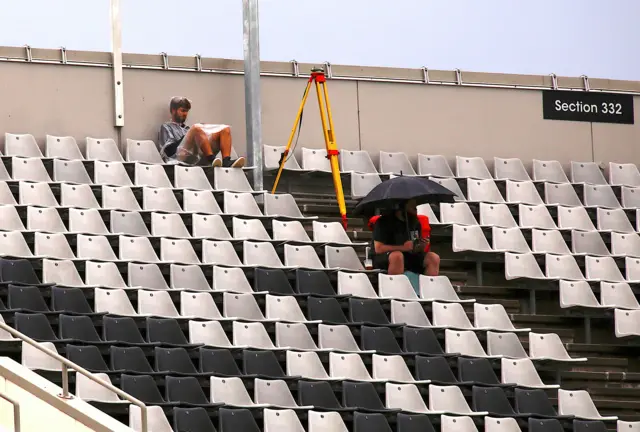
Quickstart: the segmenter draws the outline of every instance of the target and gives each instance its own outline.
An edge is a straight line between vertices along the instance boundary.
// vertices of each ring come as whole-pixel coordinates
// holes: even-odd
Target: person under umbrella
[[[399,275],[408,271],[418,274],[424,274],[428,276],[435,276],[439,275],[440,258],[436,253],[430,250],[430,228],[428,218],[422,215],[417,215],[416,200],[409,200],[401,204],[397,204],[389,211],[384,212],[381,216],[372,218],[373,228],[373,254],[372,263],[374,268],[385,271],[390,275]]]

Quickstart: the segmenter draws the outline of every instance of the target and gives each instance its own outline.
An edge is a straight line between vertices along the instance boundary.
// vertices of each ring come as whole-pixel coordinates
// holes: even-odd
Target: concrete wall
[[[640,108],[636,108],[636,125],[624,125],[542,120],[542,93],[537,90],[471,87],[450,85],[429,85],[398,82],[378,82],[363,80],[329,80],[329,87],[338,144],[342,148],[368,150],[376,161],[379,149],[403,151],[415,157],[416,153],[477,156],[490,160],[495,156],[518,157],[526,161],[533,159],[557,159],[566,164],[569,160],[634,162],[640,165]],[[83,147],[85,136],[119,138],[156,139],[158,124],[167,118],[169,97],[183,94],[193,100],[190,122],[227,123],[233,126],[235,147],[241,152],[245,151],[243,75],[132,68],[126,68],[124,74],[125,124],[120,137],[113,125],[112,79],[110,68],[103,67],[10,62],[0,61],[0,93],[3,102],[0,106],[0,133],[32,133],[42,143],[46,134],[74,136]],[[263,140],[266,145],[285,145],[307,80],[303,78],[267,76],[262,78]],[[299,146],[322,147],[323,142],[315,94],[312,90],[304,115]]]

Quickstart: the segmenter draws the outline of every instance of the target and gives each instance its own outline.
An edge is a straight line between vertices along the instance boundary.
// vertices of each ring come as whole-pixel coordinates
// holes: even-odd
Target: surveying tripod
[[[346,209],[338,159],[339,153],[335,141],[334,128],[324,70],[320,68],[312,68],[310,76],[286,147],[280,159],[280,165],[274,183],[271,194],[275,194],[283,169],[290,152],[292,143],[297,129],[301,128],[302,115],[312,83],[315,83],[321,120],[328,159],[331,165],[331,169],[336,196],[343,226],[347,229],[347,222]]]

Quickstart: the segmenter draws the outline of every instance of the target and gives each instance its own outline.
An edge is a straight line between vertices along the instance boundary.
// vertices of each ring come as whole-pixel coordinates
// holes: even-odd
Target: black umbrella
[[[371,190],[358,204],[354,210],[354,215],[371,215],[375,213],[376,209],[385,208],[410,200],[415,200],[418,205],[428,203],[453,202],[455,194],[445,187],[431,180],[425,178],[414,176],[399,176],[383,182]]]

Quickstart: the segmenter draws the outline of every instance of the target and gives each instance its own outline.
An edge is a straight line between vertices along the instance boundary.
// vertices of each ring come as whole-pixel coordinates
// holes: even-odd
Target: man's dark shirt
[[[419,239],[421,234],[421,226],[419,221],[416,216],[408,215],[408,224],[394,215],[384,215],[377,220],[374,227],[373,236],[373,240],[387,245],[396,246],[403,245],[406,241]],[[373,249],[375,254],[375,244]]]
[[[183,124],[172,122],[166,122],[160,127],[158,142],[158,150],[164,159],[175,157],[178,145],[187,133],[190,127]]]

